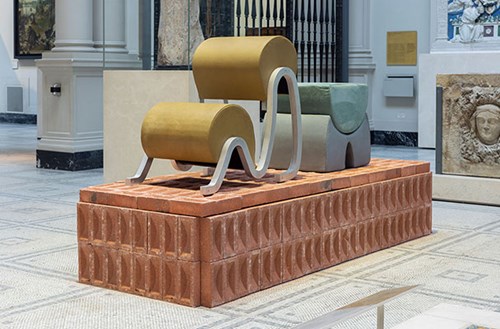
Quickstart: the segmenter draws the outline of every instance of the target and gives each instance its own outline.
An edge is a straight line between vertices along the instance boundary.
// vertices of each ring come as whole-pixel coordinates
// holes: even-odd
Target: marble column
[[[371,24],[371,4],[370,0],[351,0],[349,3],[349,82],[368,84],[372,82],[376,66],[372,49],[371,35],[372,31]],[[369,88],[369,98],[367,112],[371,129],[373,128],[372,101],[373,96],[372,92],[372,88]]]
[[[102,11],[103,0],[56,0],[56,47],[49,52],[44,52],[41,59],[36,62],[38,70],[38,117],[37,121],[39,138],[37,146],[37,166],[41,168],[68,170],[80,170],[103,167],[103,68],[124,69],[140,69],[140,62],[137,57],[129,54],[125,46],[125,0],[105,0],[107,12]],[[104,37],[102,30],[103,14],[107,20],[105,32],[106,40],[106,54],[104,63],[102,49]],[[53,93],[54,86],[60,86],[60,93]]]
[[[55,22],[57,29],[55,47],[51,50],[54,52],[95,52],[93,38],[93,28],[92,24],[93,16],[93,5],[92,1],[86,0],[55,0]]]
[[[125,33],[125,0],[93,0],[93,33],[94,47],[99,51],[103,51],[104,46],[106,53],[128,53],[126,48]],[[105,20],[102,19],[105,15]]]

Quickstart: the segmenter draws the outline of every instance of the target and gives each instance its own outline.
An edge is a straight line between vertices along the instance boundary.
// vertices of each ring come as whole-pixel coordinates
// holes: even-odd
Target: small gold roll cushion
[[[193,57],[193,73],[198,92],[200,97],[206,99],[256,100],[266,101],[267,97],[267,91],[269,79],[273,71],[279,67],[288,67],[297,73],[297,53],[292,43],[287,38],[280,36],[268,36],[264,37],[224,37],[207,39],[198,47]]]
[[[227,139],[231,137],[242,137],[247,143],[250,153],[254,158],[255,148],[255,139],[253,125],[249,115],[241,106],[233,104],[183,103],[159,103],[148,111],[142,125],[141,134],[141,140],[144,151],[148,157],[192,162],[209,163],[217,163],[223,146]]]

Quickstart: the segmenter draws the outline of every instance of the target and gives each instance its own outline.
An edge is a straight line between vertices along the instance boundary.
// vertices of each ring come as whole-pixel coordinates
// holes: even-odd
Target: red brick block
[[[195,307],[200,305],[200,262],[190,262],[178,261],[179,271],[178,283],[176,286],[176,293],[180,298],[178,301],[180,304]]]
[[[207,307],[214,307],[221,304],[225,302],[224,297],[224,265],[222,261],[212,262],[213,263],[201,262],[201,305]]]
[[[331,181],[331,190],[338,190],[351,187],[351,181],[350,177],[346,176],[342,176],[338,175],[340,176],[334,177]]]
[[[308,262],[310,271],[313,272],[320,270],[322,267],[323,259],[325,259],[325,254],[322,236],[321,234],[313,236],[309,239],[309,243],[306,243],[305,250],[306,255],[306,259]]]
[[[380,229],[377,229],[377,225],[378,221],[377,219],[372,219],[368,221],[367,221],[365,226],[366,236],[366,253],[371,253],[380,250],[380,244],[381,234]]]
[[[179,277],[178,269],[177,260],[171,259],[167,259],[163,258],[161,261],[161,266],[162,276],[160,277],[161,295],[163,300],[174,302],[178,300],[179,296],[177,295],[176,284],[178,281],[178,275]]]
[[[336,220],[333,214],[331,193],[329,193],[321,196],[317,205],[316,212],[321,219],[322,224],[322,228],[320,233],[327,230],[330,230],[332,227],[337,226]]]
[[[237,266],[236,261],[238,257],[231,257],[233,258],[223,260],[223,272],[224,278],[223,283],[224,281],[223,298],[224,302],[233,300],[239,297],[238,288],[242,289],[242,287],[237,287],[241,281],[240,282],[241,273],[239,273],[240,268]]]
[[[144,211],[135,210],[131,211],[132,229],[132,250],[136,253],[146,254],[148,246],[147,244],[148,238],[147,240],[148,232],[148,213]]]
[[[363,173],[358,171],[358,173],[350,175],[350,186],[352,187],[364,185],[369,184],[370,180],[370,174],[368,173]]]
[[[115,249],[111,249],[107,248],[106,251],[107,255],[106,256],[106,269],[105,284],[107,288],[114,289],[118,289],[119,283],[119,264],[120,258],[119,251]]]
[[[305,257],[305,245],[304,240],[298,239],[293,241],[292,247],[292,251],[294,255],[294,260],[293,258],[294,263],[292,265],[292,278],[294,279],[303,276],[307,272],[308,268]]]
[[[401,177],[405,177],[412,176],[416,174],[416,165],[412,163],[405,163],[407,164],[403,164],[401,168]]]
[[[200,247],[199,243],[200,239],[200,230],[199,223],[200,223],[198,218],[183,216],[179,216],[177,221],[178,225],[178,239],[177,237],[178,245],[178,258],[182,260],[195,262],[199,260],[199,255]]]
[[[352,240],[351,242],[352,236],[352,230],[351,226],[344,226],[339,230],[340,248],[340,261],[343,262],[351,259],[354,257],[354,253],[352,249]]]
[[[367,239],[366,222],[362,222],[357,224],[356,232],[357,234],[357,240],[355,252],[355,257],[359,257],[365,255],[367,252]]]
[[[92,212],[91,210],[94,205],[86,203],[79,202],[77,205],[77,235],[78,241],[87,242],[91,241],[91,220]]]
[[[416,174],[422,174],[430,172],[430,163],[428,162],[418,162],[417,164],[416,162],[416,166],[415,170]]]
[[[90,209],[90,218],[91,226],[90,224],[91,232],[91,242],[94,243],[100,243],[100,244],[104,243],[103,224],[102,216],[103,214],[103,207],[101,206],[91,206]]]
[[[259,249],[261,245],[262,231],[262,219],[261,217],[262,213],[256,208],[252,208],[245,211],[246,227],[247,236],[246,239],[247,247],[248,251]]]
[[[140,254],[134,253],[132,256],[132,281],[131,279],[132,287],[132,292],[142,296],[146,295],[147,287],[147,269],[149,261],[148,256],[144,254]]]
[[[122,214],[121,208],[113,207],[103,207],[102,219],[103,223],[103,235],[104,241],[108,247],[113,248],[118,248],[120,243],[120,218]]]
[[[233,262],[235,269],[235,278],[234,287],[236,299],[237,298],[241,297],[249,293],[250,266],[250,259],[249,254],[244,254],[236,256]]]
[[[423,230],[424,235],[427,235],[432,233],[432,210],[431,205],[428,205],[423,208],[423,212],[425,213],[425,226]]]
[[[284,223],[283,236],[283,240],[286,241],[292,240],[302,236],[303,228],[303,224],[302,222],[304,217],[302,213],[303,212],[303,208],[300,202],[291,202],[283,204],[283,219]]]
[[[369,183],[374,183],[386,180],[387,179],[387,175],[385,170],[379,169],[372,169],[372,170],[369,174]]]
[[[261,250],[261,289],[265,289],[272,286],[276,285],[282,282],[283,273],[282,272],[283,264],[282,245],[278,244],[266,248]]]
[[[91,266],[92,271],[91,272],[91,284],[97,286],[101,286],[101,287],[105,285],[106,263],[106,251],[104,246],[100,245],[94,245],[92,249],[93,249],[93,266]]]
[[[120,265],[120,272],[119,270],[120,275],[119,290],[126,292],[132,292],[132,279],[133,275],[132,260],[132,254],[128,251],[124,251],[119,253]]]
[[[298,202],[303,209],[301,213],[302,217],[302,225],[301,236],[305,236],[304,237],[312,235],[314,233],[315,213],[315,207],[314,200],[310,198],[304,198]]]
[[[292,280],[294,277],[295,252],[295,246],[293,241],[288,241],[283,244],[282,254],[283,258],[282,277],[284,282]]]
[[[224,258],[224,246],[226,242],[225,233],[224,216],[215,216],[217,217],[200,218],[200,257],[203,262],[212,262],[220,260]]]
[[[146,274],[148,279],[146,280],[147,286],[146,296],[152,298],[161,300],[162,298],[163,289],[162,284],[163,280],[162,279],[164,275],[162,263],[162,259],[157,256],[151,256],[150,254],[149,259],[148,270]]]
[[[237,225],[235,216],[224,216],[224,220],[222,221],[223,227],[224,244],[223,245],[223,258],[227,258],[235,256],[237,253],[237,246],[238,241],[237,232]]]
[[[78,242],[78,268],[79,282],[84,283],[90,283],[93,270],[94,263],[93,258],[93,249],[91,245],[87,243],[83,242]]]
[[[249,273],[248,282],[248,293],[253,293],[251,292],[259,291],[261,286],[262,276],[261,270],[262,268],[261,259],[261,254],[260,249],[256,251],[252,251],[247,254],[248,260]]]
[[[268,214],[269,214],[267,222],[263,216],[262,218],[262,227],[264,231],[264,234],[269,242],[269,245],[273,245],[279,243],[281,243],[282,239],[283,221],[283,206],[279,203],[276,205],[270,206]]]
[[[119,248],[122,250],[132,250],[133,232],[132,221],[132,217],[131,210],[122,208],[120,209],[121,215],[119,218],[119,229],[120,243]]]

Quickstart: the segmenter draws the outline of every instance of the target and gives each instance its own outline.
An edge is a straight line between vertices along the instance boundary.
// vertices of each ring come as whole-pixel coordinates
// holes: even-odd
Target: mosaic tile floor
[[[386,305],[386,327],[390,328],[442,303],[455,304],[473,308],[500,312],[500,208],[484,206],[438,202],[433,203],[433,235],[367,256],[249,296],[213,309],[186,307],[102,289],[77,283],[76,205],[79,188],[102,183],[102,170],[69,172],[35,169],[36,126],[0,124],[0,328],[246,328],[289,328],[385,288],[419,284],[417,290]],[[373,147],[373,157],[432,160],[434,151],[413,148],[393,147]],[[376,323],[374,311],[332,328],[374,328]]]

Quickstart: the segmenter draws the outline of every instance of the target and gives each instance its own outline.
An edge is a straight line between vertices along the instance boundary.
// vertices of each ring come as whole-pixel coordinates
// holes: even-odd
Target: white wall
[[[7,86],[23,86],[23,113],[35,114],[37,110],[37,98],[36,94],[37,80],[37,71],[33,60],[14,60],[14,40],[13,5],[13,1],[1,0],[0,21],[0,112],[7,112]]]
[[[418,90],[418,66],[386,66],[386,38],[387,32],[398,31],[418,31],[418,53],[429,53],[430,45],[430,2],[422,0],[376,0],[371,2],[371,32],[373,56],[376,68],[374,74],[371,87],[372,97],[372,130],[416,132],[418,127],[418,106],[417,102]],[[388,98],[383,96],[383,82],[386,75],[415,75],[415,98]]]

